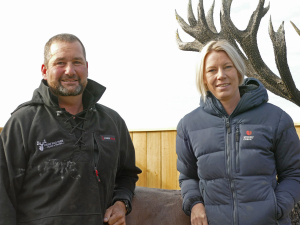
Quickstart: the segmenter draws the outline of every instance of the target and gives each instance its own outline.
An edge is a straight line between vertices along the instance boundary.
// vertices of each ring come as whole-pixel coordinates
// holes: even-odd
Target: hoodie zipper
[[[99,173],[97,167],[98,162],[99,158],[99,146],[96,140],[95,135],[93,132],[94,146],[94,159],[93,161],[95,174],[98,182],[101,182],[99,175]]]

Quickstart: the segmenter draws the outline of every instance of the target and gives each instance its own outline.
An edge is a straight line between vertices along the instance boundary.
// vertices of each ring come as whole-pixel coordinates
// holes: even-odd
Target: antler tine
[[[176,32],[176,41],[180,50],[187,51],[194,51],[199,52],[203,47],[203,45],[198,41],[196,39],[192,42],[182,42],[178,33],[178,29]]]
[[[203,0],[199,0],[199,3],[197,8],[198,14],[198,19],[197,26],[195,30],[196,31],[195,33],[196,35],[194,36],[196,40],[198,40],[200,43],[204,44],[212,40],[217,38],[218,34],[215,34],[209,27],[205,17],[204,9],[203,4]]]
[[[217,33],[216,26],[215,28],[214,22],[213,15],[215,3],[215,0],[214,0],[212,5],[207,14],[206,19],[207,23],[209,27],[213,32]]]
[[[192,36],[192,37],[196,38],[194,32],[194,31],[182,18],[178,15],[176,9],[175,12],[176,20],[177,20],[179,24],[185,32]]]
[[[295,24],[291,21],[290,22],[298,34],[299,35],[300,35],[300,31]]]
[[[196,20],[193,12],[191,0],[189,0],[188,9],[188,20],[191,26],[191,27],[195,27],[197,25],[197,21]]]
[[[226,36],[226,39],[233,39],[233,37],[237,39],[240,35],[240,32],[235,26],[231,20],[230,15],[230,10],[232,2],[232,0],[222,0],[221,12],[220,16],[221,24],[221,33]]]
[[[250,19],[246,30],[252,33],[252,35],[254,35],[256,36],[260,23],[261,20],[265,15],[268,11],[270,6],[270,2],[267,7],[264,8],[264,6],[265,0],[260,0],[258,5],[256,9],[252,14]]]
[[[269,1],[267,8],[266,6],[263,10],[263,16],[261,17],[265,16],[265,14],[269,11],[270,7],[270,3]],[[263,5],[264,5],[264,4],[263,3]]]
[[[278,29],[277,32],[274,31],[271,19],[270,17],[269,26],[269,33],[273,46],[276,64],[278,70],[281,78],[285,86],[288,93],[288,99],[293,102],[299,106],[300,106],[300,93],[298,89],[296,87],[293,79],[288,65],[287,58],[286,44],[285,37],[284,22],[282,22],[282,23]]]

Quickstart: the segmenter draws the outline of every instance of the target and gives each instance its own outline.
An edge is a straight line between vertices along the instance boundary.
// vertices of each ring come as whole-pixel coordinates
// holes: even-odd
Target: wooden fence
[[[176,161],[177,159],[175,141],[176,143],[176,130],[169,130],[165,131],[156,131],[130,132],[131,137],[136,151],[136,163],[139,168],[143,171],[140,175],[137,184],[139,186],[156,188],[169,189],[179,189],[178,178],[179,174],[176,168]]]
[[[134,144],[136,153],[136,163],[139,168],[143,171],[139,176],[139,181],[137,182],[137,186],[149,187],[167,189],[179,189],[178,178],[179,174],[176,168],[176,162],[177,158],[176,151],[176,130],[163,130],[159,131],[130,131],[130,135]],[[300,139],[300,123],[296,123],[295,126]],[[0,132],[3,130],[0,126]]]
[[[133,143],[135,147],[136,155],[136,163],[139,168],[143,171],[139,177],[139,181],[137,182],[137,186],[150,187],[168,189],[180,189],[178,179],[179,174],[176,168],[176,162],[177,158],[176,151],[176,130],[167,130],[165,131],[131,131],[130,133]],[[300,123],[296,123],[295,127],[300,139]]]

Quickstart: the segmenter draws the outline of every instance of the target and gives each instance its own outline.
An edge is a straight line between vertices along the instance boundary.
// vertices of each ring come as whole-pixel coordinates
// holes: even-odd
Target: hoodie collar
[[[258,80],[254,78],[247,78],[239,88],[240,94],[241,94],[241,98],[238,104],[233,112],[230,116],[234,116],[249,110],[262,104],[268,101],[268,95],[266,90],[262,83]],[[220,101],[208,90],[205,103],[202,97],[200,101],[200,106],[205,111],[210,114],[217,116],[228,116]]]
[[[105,87],[98,83],[88,78],[88,82],[86,87],[83,93],[83,102],[84,108],[87,108],[92,105],[99,101],[106,89]],[[31,102],[39,102],[43,103],[48,106],[53,107],[59,107],[58,102],[58,97],[51,92],[46,80],[42,80],[40,86],[34,91],[33,96]]]

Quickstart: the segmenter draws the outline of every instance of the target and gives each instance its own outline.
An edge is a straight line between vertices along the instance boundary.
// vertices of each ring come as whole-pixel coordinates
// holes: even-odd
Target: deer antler
[[[269,32],[273,45],[277,67],[279,71],[281,79],[269,69],[262,59],[257,44],[257,33],[261,19],[265,16],[269,9],[269,4],[265,9],[264,6],[265,0],[260,0],[256,9],[253,13],[250,19],[246,30],[242,31],[236,28],[230,17],[230,9],[232,0],[222,0],[221,16],[221,31],[217,33],[213,20],[214,1],[206,17],[206,19],[203,7],[203,0],[199,0],[198,10],[198,21],[196,20],[192,10],[191,0],[189,0],[188,9],[188,18],[190,25],[188,25],[176,12],[176,18],[179,24],[185,32],[195,38],[194,42],[186,43],[182,42],[177,31],[176,38],[179,48],[186,51],[201,51],[201,50],[205,44],[212,40],[226,39],[229,42],[236,48],[240,56],[244,59],[247,69],[246,76],[250,77],[254,77],[260,80],[268,90],[300,106],[300,93],[294,82],[287,63],[286,50],[286,44],[284,34],[283,23],[279,28],[275,33],[270,19]],[[238,42],[246,55],[243,54],[235,42]],[[300,32],[293,23],[292,24],[300,36]]]

